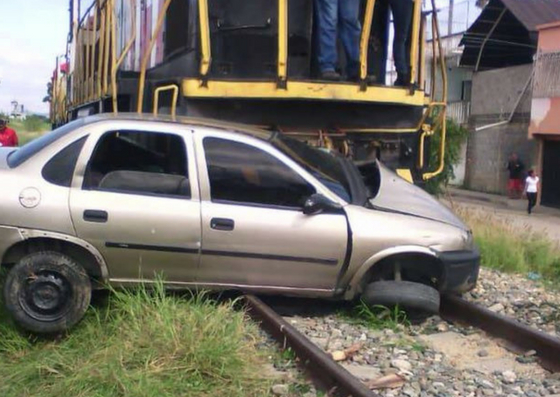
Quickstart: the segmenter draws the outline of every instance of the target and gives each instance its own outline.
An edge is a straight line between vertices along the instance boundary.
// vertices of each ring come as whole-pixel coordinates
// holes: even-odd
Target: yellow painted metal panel
[[[400,177],[411,183],[413,183],[413,178],[410,169],[397,169],[396,172]]]
[[[411,96],[408,89],[399,87],[377,86],[370,86],[367,91],[361,91],[359,84],[330,83],[303,81],[289,81],[286,89],[278,89],[276,82],[225,81],[210,80],[204,83],[199,79],[184,79],[182,85],[183,96],[194,98],[225,98],[270,99],[298,99],[321,100],[336,100],[343,101],[388,103],[417,106],[424,106],[424,92],[417,90]]]

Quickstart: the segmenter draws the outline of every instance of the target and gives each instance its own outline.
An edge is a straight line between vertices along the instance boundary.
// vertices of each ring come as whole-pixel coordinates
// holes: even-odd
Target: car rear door
[[[298,166],[265,142],[245,136],[214,131],[197,131],[195,138],[201,185],[202,211],[202,251],[201,264],[198,280],[200,284],[214,286],[218,285],[262,289],[333,291],[346,254],[348,231],[345,213],[331,214],[304,215],[302,209],[305,199],[318,190],[312,182],[293,168]]]
[[[96,133],[91,135],[79,160],[70,195],[71,216],[78,236],[94,245],[103,255],[108,265],[111,282],[133,282],[139,279],[151,280],[159,272],[166,281],[182,283],[194,283],[199,263],[201,237],[199,192],[193,152],[192,131],[181,131],[176,125],[144,122],[114,122],[101,124]]]

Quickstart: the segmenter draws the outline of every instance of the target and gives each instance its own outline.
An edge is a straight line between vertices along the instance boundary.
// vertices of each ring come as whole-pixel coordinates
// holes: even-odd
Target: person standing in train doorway
[[[337,45],[337,39],[340,38],[345,52],[347,61],[346,74],[349,80],[357,80],[359,75],[360,56],[359,45],[361,33],[361,25],[359,19],[359,15],[361,0],[314,0],[317,24],[318,44],[318,61],[320,72],[320,79],[324,80],[335,81],[341,80],[341,76],[337,71],[338,62]]]
[[[394,83],[395,86],[405,86],[409,85],[411,79],[410,70],[410,58],[408,50],[410,39],[410,31],[414,6],[414,0],[388,0],[393,18],[394,33],[393,48],[393,57],[397,74],[397,78]]]

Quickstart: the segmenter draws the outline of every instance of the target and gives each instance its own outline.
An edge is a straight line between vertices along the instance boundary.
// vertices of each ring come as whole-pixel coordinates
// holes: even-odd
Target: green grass
[[[481,262],[483,266],[499,270],[505,272],[518,273],[526,275],[530,273],[538,274],[544,282],[557,283],[560,279],[560,249],[544,235],[535,232],[527,226],[521,230],[506,220],[493,215],[465,210],[458,210],[459,214],[473,230],[475,241],[481,252]]]
[[[244,313],[234,309],[234,303],[217,303],[200,295],[185,298],[166,295],[160,282],[152,292],[143,288],[130,292],[117,291],[112,293],[107,304],[99,308],[90,308],[86,317],[71,333],[59,340],[47,340],[24,336],[11,325],[4,313],[0,313],[0,397],[28,396],[41,397],[77,396],[91,397],[130,396],[138,397],[191,396],[265,396],[269,394],[270,380],[264,379],[258,370],[266,358],[256,350],[260,339],[255,325],[247,320]]]
[[[391,309],[383,306],[378,306],[370,307],[365,302],[361,301],[352,308],[348,310],[340,312],[339,315],[353,323],[365,326],[371,329],[379,330],[382,329],[390,329],[394,331],[398,331],[403,327],[409,326],[410,323],[405,312],[397,306]]]

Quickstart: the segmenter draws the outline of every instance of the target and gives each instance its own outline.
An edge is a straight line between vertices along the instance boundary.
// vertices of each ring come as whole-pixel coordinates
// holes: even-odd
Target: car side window
[[[99,140],[89,161],[84,179],[83,189],[109,191],[122,193],[182,197],[190,198],[191,194],[188,176],[187,153],[184,140],[181,136],[173,134],[139,131],[113,131],[104,134]]]
[[[42,175],[45,180],[56,185],[64,187],[70,187],[76,164],[80,153],[87,138],[87,136],[85,136],[62,149],[46,163],[42,170]]]
[[[203,142],[208,170],[212,202],[230,202],[294,208],[302,208],[306,199],[315,192],[314,188],[292,169],[271,154],[246,144],[219,138],[205,138]]]

